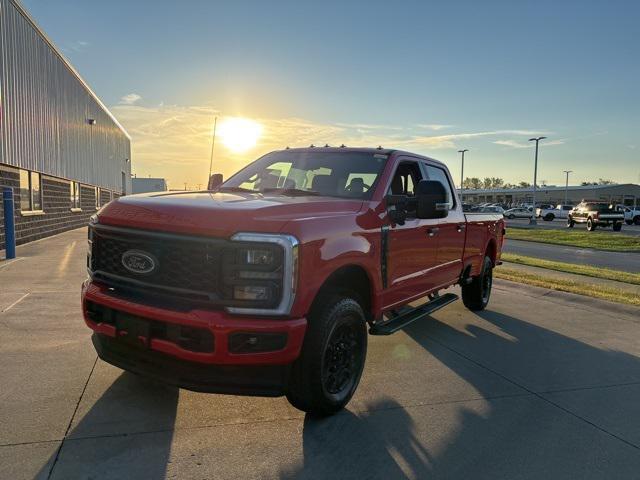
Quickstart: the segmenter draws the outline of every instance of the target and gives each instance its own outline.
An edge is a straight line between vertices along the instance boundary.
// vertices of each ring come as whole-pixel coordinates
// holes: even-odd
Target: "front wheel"
[[[548,221],[553,221],[555,217],[554,216],[553,214],[547,214],[543,219],[543,220]]]
[[[349,401],[357,388],[363,369],[366,356],[367,344],[366,320],[361,306],[354,299],[337,295],[322,299],[309,317],[309,323],[300,356],[293,364],[286,395],[290,403],[295,407],[314,416],[329,416],[341,410]]]
[[[596,225],[590,217],[587,221],[587,230],[589,231],[593,231],[596,229]]]
[[[475,277],[471,283],[462,285],[462,297],[464,305],[470,310],[475,311],[484,310],[489,302],[492,286],[492,277],[493,263],[489,257],[485,256],[481,273],[476,277]]]
[[[633,223],[633,221],[631,220],[625,220],[625,223],[628,225],[632,225]]]
[[[567,222],[567,228],[574,228],[575,224],[575,221],[570,217],[568,217]]]

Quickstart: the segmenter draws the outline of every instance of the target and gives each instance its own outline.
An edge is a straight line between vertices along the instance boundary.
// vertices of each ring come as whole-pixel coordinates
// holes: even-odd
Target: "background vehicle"
[[[189,389],[212,392],[272,396],[285,395],[296,408],[317,415],[329,415],[342,408],[356,391],[367,353],[367,333],[386,336],[458,299],[454,293],[439,294],[447,287],[460,283],[464,305],[471,310],[484,310],[490,298],[493,267],[499,262],[505,223],[500,215],[464,214],[447,167],[439,161],[405,152],[379,149],[311,148],[271,152],[245,168],[212,191],[156,193],[121,197],[100,210],[90,226],[89,278],[82,287],[83,311],[99,356],[113,365]],[[420,298],[425,301],[418,307],[407,306]]]
[[[624,218],[623,213],[619,212],[609,203],[599,202],[583,201],[570,212],[567,219],[567,227],[572,228],[575,223],[587,223],[587,231],[593,231],[599,226],[612,226],[614,231],[621,231]]]
[[[494,214],[503,215],[504,214],[504,210],[502,207],[493,205],[488,205],[490,206],[485,206],[478,209],[479,212],[484,213],[490,213]]]
[[[625,222],[629,225],[635,224],[636,225],[640,225],[640,209],[636,209],[620,205],[617,208],[618,211],[622,212],[624,216]]]
[[[574,209],[574,205],[558,205],[552,208],[541,208],[537,209],[537,216],[541,218],[546,221],[553,221],[555,218],[566,219],[571,211]]]
[[[513,208],[505,211],[503,215],[507,218],[511,219],[518,218],[532,218],[532,211],[526,208],[518,207],[517,208]]]

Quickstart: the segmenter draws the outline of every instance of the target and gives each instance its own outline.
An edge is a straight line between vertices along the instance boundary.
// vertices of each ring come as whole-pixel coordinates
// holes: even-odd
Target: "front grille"
[[[220,291],[221,264],[226,244],[226,240],[201,238],[100,226],[95,226],[92,232],[92,251],[90,268],[94,276],[107,283],[119,286],[134,286],[154,287],[160,290],[166,290],[184,297],[190,293],[212,301],[218,299]],[[131,250],[142,252],[152,256],[157,264],[151,273],[135,273],[124,267],[122,255]]]

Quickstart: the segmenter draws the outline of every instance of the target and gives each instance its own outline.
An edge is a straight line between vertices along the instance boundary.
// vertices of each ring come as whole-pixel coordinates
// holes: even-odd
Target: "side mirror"
[[[447,195],[445,187],[441,182],[434,180],[422,180],[418,183],[416,191],[417,203],[416,216],[421,219],[428,219],[445,218],[448,214],[450,205],[447,201]]]
[[[219,173],[214,173],[216,174],[212,174],[209,180],[208,185],[208,190],[216,190],[223,182],[223,175]]]

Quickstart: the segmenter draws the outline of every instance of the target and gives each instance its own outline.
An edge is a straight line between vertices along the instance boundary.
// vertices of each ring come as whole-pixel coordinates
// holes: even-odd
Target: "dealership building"
[[[131,148],[128,134],[17,0],[0,0],[0,189],[11,187],[14,193],[14,214],[17,244],[24,243],[85,225],[98,208],[118,196],[131,192]],[[5,233],[3,208],[0,202],[0,251],[4,248]]]
[[[565,195],[569,204],[577,204],[583,200],[594,200],[630,206],[640,205],[640,185],[634,184],[608,184],[610,185],[562,186],[539,186],[536,191],[536,203],[561,204],[565,202]],[[458,190],[462,197],[463,202],[473,204],[490,202],[491,203],[502,203],[512,205],[518,205],[524,203],[531,203],[533,198],[533,187],[525,188],[479,189],[468,189]]]

